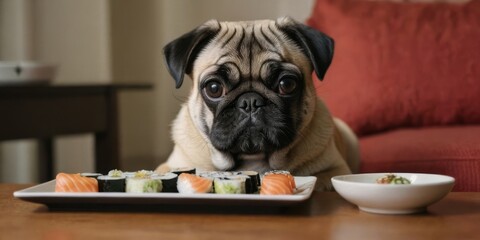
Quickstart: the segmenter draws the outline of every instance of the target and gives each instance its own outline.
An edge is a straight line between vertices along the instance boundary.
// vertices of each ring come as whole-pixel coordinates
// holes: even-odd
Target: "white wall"
[[[189,92],[190,85],[188,79],[180,90],[175,90],[174,82],[167,72],[163,62],[162,49],[165,44],[209,19],[230,20],[274,19],[278,17],[288,15],[300,21],[304,21],[310,13],[313,0],[144,0],[140,1],[122,0],[0,0],[0,60],[16,60],[23,59],[57,63],[61,66],[55,81],[59,83],[104,82],[153,83],[155,88],[150,91],[128,91],[120,94],[120,113],[121,155],[123,168],[130,170],[154,167],[166,159],[172,147],[170,139],[170,124]],[[57,171],[76,172],[93,171],[93,156],[92,137],[88,135],[63,137],[57,141]],[[0,148],[0,181],[34,182],[36,144],[32,143],[28,146],[22,148],[14,141],[6,151]],[[27,177],[19,177],[17,173],[6,176],[6,168],[19,172],[24,172]],[[25,169],[31,169],[29,173],[25,173]]]

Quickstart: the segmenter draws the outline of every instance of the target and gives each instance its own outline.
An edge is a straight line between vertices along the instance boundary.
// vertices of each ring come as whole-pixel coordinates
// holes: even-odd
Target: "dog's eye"
[[[211,98],[219,98],[223,96],[224,95],[224,91],[223,86],[222,84],[216,81],[209,81],[205,86],[204,90],[206,95]]]
[[[278,90],[280,94],[284,95],[291,94],[296,88],[296,83],[295,79],[288,77],[284,77],[279,81]]]

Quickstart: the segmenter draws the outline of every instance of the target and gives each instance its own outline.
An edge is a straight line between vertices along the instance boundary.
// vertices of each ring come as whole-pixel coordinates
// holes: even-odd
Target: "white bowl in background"
[[[454,178],[449,176],[433,174],[409,173],[392,173],[402,178],[403,177],[409,180],[412,184],[377,184],[376,180],[391,173],[367,173],[365,174],[357,174],[336,176],[331,179],[333,185],[336,191],[344,198],[348,201],[358,206],[360,210],[367,212],[385,214],[407,214],[425,211],[428,206],[438,201],[447,195],[451,190],[455,182]]]
[[[33,83],[42,83],[51,81],[54,78],[56,70],[56,66],[52,65],[34,62],[22,61],[0,61],[0,84],[10,84]]]

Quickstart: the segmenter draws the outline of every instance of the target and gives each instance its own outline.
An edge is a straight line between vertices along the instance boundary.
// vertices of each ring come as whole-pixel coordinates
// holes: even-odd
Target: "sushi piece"
[[[250,177],[246,179],[246,184],[245,182],[246,188],[246,193],[254,193],[258,192],[260,184],[260,176],[258,172],[254,171],[240,171],[239,174],[244,175]]]
[[[267,176],[265,175],[275,174],[273,175],[278,174],[286,175],[289,179],[293,188],[296,188],[296,186],[294,178],[289,171],[283,170],[274,170],[272,171],[267,172],[263,175]]]
[[[218,192],[215,189],[215,179],[230,180],[233,178],[243,178],[241,179],[245,181],[245,191],[242,190],[242,193],[254,193],[258,192],[258,187],[260,180],[260,178],[258,172],[252,171],[241,171],[237,172],[223,171],[205,171],[207,172],[203,172],[196,174],[199,176],[210,179],[210,180],[214,181],[214,192]]]
[[[268,174],[263,177],[262,182],[260,193],[262,195],[292,195],[294,192],[295,187],[292,183],[291,178],[294,178],[290,175],[284,174]]]
[[[211,193],[213,188],[213,181],[210,179],[202,177],[187,173],[183,173],[178,176],[177,187],[179,193],[184,193],[188,194],[195,193]]]
[[[56,175],[56,179],[55,192],[98,192],[98,183],[95,178],[85,177],[78,174],[74,174],[60,173]]]
[[[178,176],[177,174],[171,173],[164,173],[166,174],[161,174],[157,177],[162,180],[162,192],[178,192],[177,186]]]
[[[260,176],[258,172],[254,171],[240,171],[239,173],[243,175],[247,175],[247,176],[251,177],[255,184],[255,185],[260,186]]]
[[[126,180],[126,192],[129,193],[152,193],[161,192],[162,190],[162,182],[160,178],[151,176],[146,172],[142,171],[138,171],[133,177],[127,177]]]
[[[196,174],[196,168],[190,168],[186,167],[184,168],[175,168],[170,171],[172,173],[179,175],[183,173]]]
[[[131,177],[130,178],[126,178],[126,187],[125,191],[128,193],[154,193],[161,192],[162,188],[162,183],[160,179],[145,178]]]
[[[126,184],[126,178],[123,176],[115,177],[117,176],[100,176],[96,179],[98,180],[98,184],[99,192],[125,192]]]
[[[242,175],[241,175],[237,176],[221,177],[214,179],[214,187],[215,193],[224,194],[241,194],[246,193],[246,179],[250,177]]]

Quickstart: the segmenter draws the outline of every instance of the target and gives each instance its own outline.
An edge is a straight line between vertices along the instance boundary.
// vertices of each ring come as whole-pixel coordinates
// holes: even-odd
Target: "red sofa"
[[[361,162],[359,172],[412,172],[435,173],[453,176],[457,180],[453,191],[480,191],[480,1],[473,0],[466,3],[419,3],[378,0],[318,0],[307,23],[333,37],[335,41],[335,52],[333,62],[323,82],[315,81],[318,95],[326,102],[333,114],[346,122],[359,137]]]

